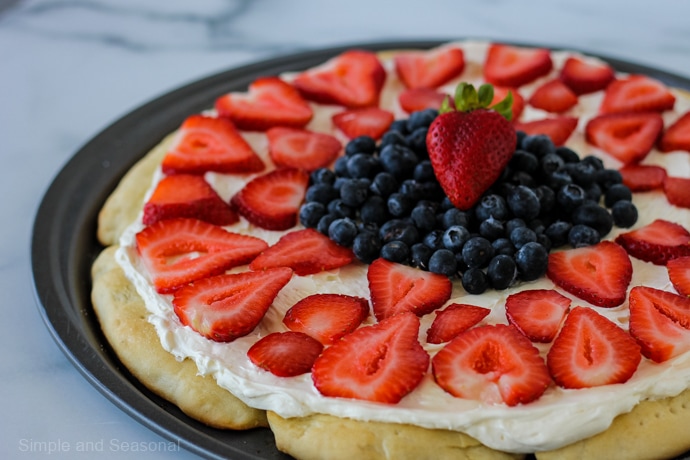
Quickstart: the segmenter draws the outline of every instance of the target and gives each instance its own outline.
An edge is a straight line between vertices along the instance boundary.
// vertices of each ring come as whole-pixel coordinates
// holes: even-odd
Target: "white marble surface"
[[[158,95],[199,78],[235,66],[286,53],[355,42],[464,37],[484,37],[583,49],[662,68],[690,78],[690,2],[675,0],[640,1],[632,0],[564,0],[408,1],[351,0],[335,2],[319,0],[166,0],[0,0],[0,174],[0,289],[2,293],[0,331],[0,458],[196,458],[184,449],[134,454],[121,451],[126,444],[155,443],[164,440],[113,405],[87,382],[60,351],[43,324],[33,294],[29,255],[32,220],[45,190],[66,161],[91,137],[126,113]],[[100,440],[102,452],[75,453],[79,445],[97,448]],[[61,452],[48,452],[48,446],[58,447]]]

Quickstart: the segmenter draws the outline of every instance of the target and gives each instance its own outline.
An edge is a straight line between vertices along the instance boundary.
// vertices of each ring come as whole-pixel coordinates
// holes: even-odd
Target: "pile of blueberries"
[[[464,211],[455,208],[445,195],[435,176],[426,147],[426,136],[429,126],[439,112],[428,109],[412,113],[408,119],[396,120],[378,144],[371,137],[363,136],[352,139],[345,147],[345,154],[336,161],[333,169],[321,168],[312,173],[305,201],[300,210],[300,221],[306,227],[315,228],[340,245],[350,247],[359,260],[369,264],[378,257],[459,279],[470,294],[479,294],[490,288],[499,290],[507,288],[519,280],[528,281],[537,279],[546,273],[549,250],[566,245],[581,247],[598,243],[615,226],[627,228],[637,221],[637,210],[632,201],[632,194],[618,171],[605,168],[601,160],[593,156],[581,157],[568,147],[556,147],[546,135],[528,135],[518,130],[516,150],[501,176],[472,209]]]

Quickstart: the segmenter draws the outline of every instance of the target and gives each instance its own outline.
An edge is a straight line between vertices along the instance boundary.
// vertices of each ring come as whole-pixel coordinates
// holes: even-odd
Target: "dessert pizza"
[[[670,457],[689,450],[690,386],[690,96],[649,76],[616,73],[606,62],[579,53],[478,42],[456,42],[428,50],[346,51],[311,69],[257,78],[245,91],[219,95],[213,108],[193,114],[129,171],[100,211],[98,237],[106,248],[93,266],[93,304],[106,338],[133,376],[195,418],[217,428],[242,429],[269,426],[280,450],[298,458],[520,458],[533,453],[537,458]]]

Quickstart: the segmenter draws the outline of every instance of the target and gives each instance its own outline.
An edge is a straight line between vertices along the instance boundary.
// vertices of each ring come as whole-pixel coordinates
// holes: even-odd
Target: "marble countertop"
[[[381,2],[360,0],[337,2],[314,0],[199,0],[194,2],[179,0],[0,0],[0,137],[3,165],[0,175],[0,212],[4,223],[0,228],[0,291],[3,295],[0,329],[1,458],[105,458],[188,459],[197,457],[183,448],[155,449],[165,440],[124,413],[87,382],[56,345],[43,322],[34,295],[29,258],[33,218],[47,186],[72,155],[94,135],[141,104],[182,85],[229,68],[280,55],[322,47],[361,42],[472,37],[572,47],[660,68],[690,78],[690,2],[663,0],[648,2],[624,0],[539,0],[527,2],[515,0],[473,1],[446,0]],[[146,453],[127,452],[128,447],[155,446]],[[91,452],[77,452],[79,446]]]

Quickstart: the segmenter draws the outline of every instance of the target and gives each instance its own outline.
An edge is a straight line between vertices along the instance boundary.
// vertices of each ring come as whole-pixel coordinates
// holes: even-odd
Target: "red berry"
[[[533,342],[548,343],[552,341],[558,332],[571,304],[571,300],[554,290],[527,290],[509,295],[506,299],[506,315],[508,322],[514,326],[522,333]]]
[[[490,309],[472,305],[454,303],[442,310],[436,312],[435,318],[427,332],[427,343],[439,344],[450,341],[460,333],[476,325],[490,313]]]
[[[323,350],[323,345],[318,341],[304,333],[300,332],[286,331],[288,332],[274,332],[262,338],[249,348],[247,355],[253,364],[279,377],[292,377],[310,372],[314,362]]]
[[[679,224],[662,219],[657,219],[651,223],[637,229],[619,235],[616,240],[630,255],[641,260],[658,265],[665,265],[669,260],[679,257],[690,256],[690,232]]]
[[[369,314],[369,305],[367,300],[363,298],[338,294],[314,294],[300,300],[286,312],[283,322],[290,330],[302,332],[311,336],[326,345],[333,344],[344,336],[354,331],[366,318]]]
[[[489,48],[484,66],[484,77],[487,82],[500,86],[519,87],[549,73],[553,67],[549,50],[541,48],[531,48],[512,46],[500,44],[492,44]]]

